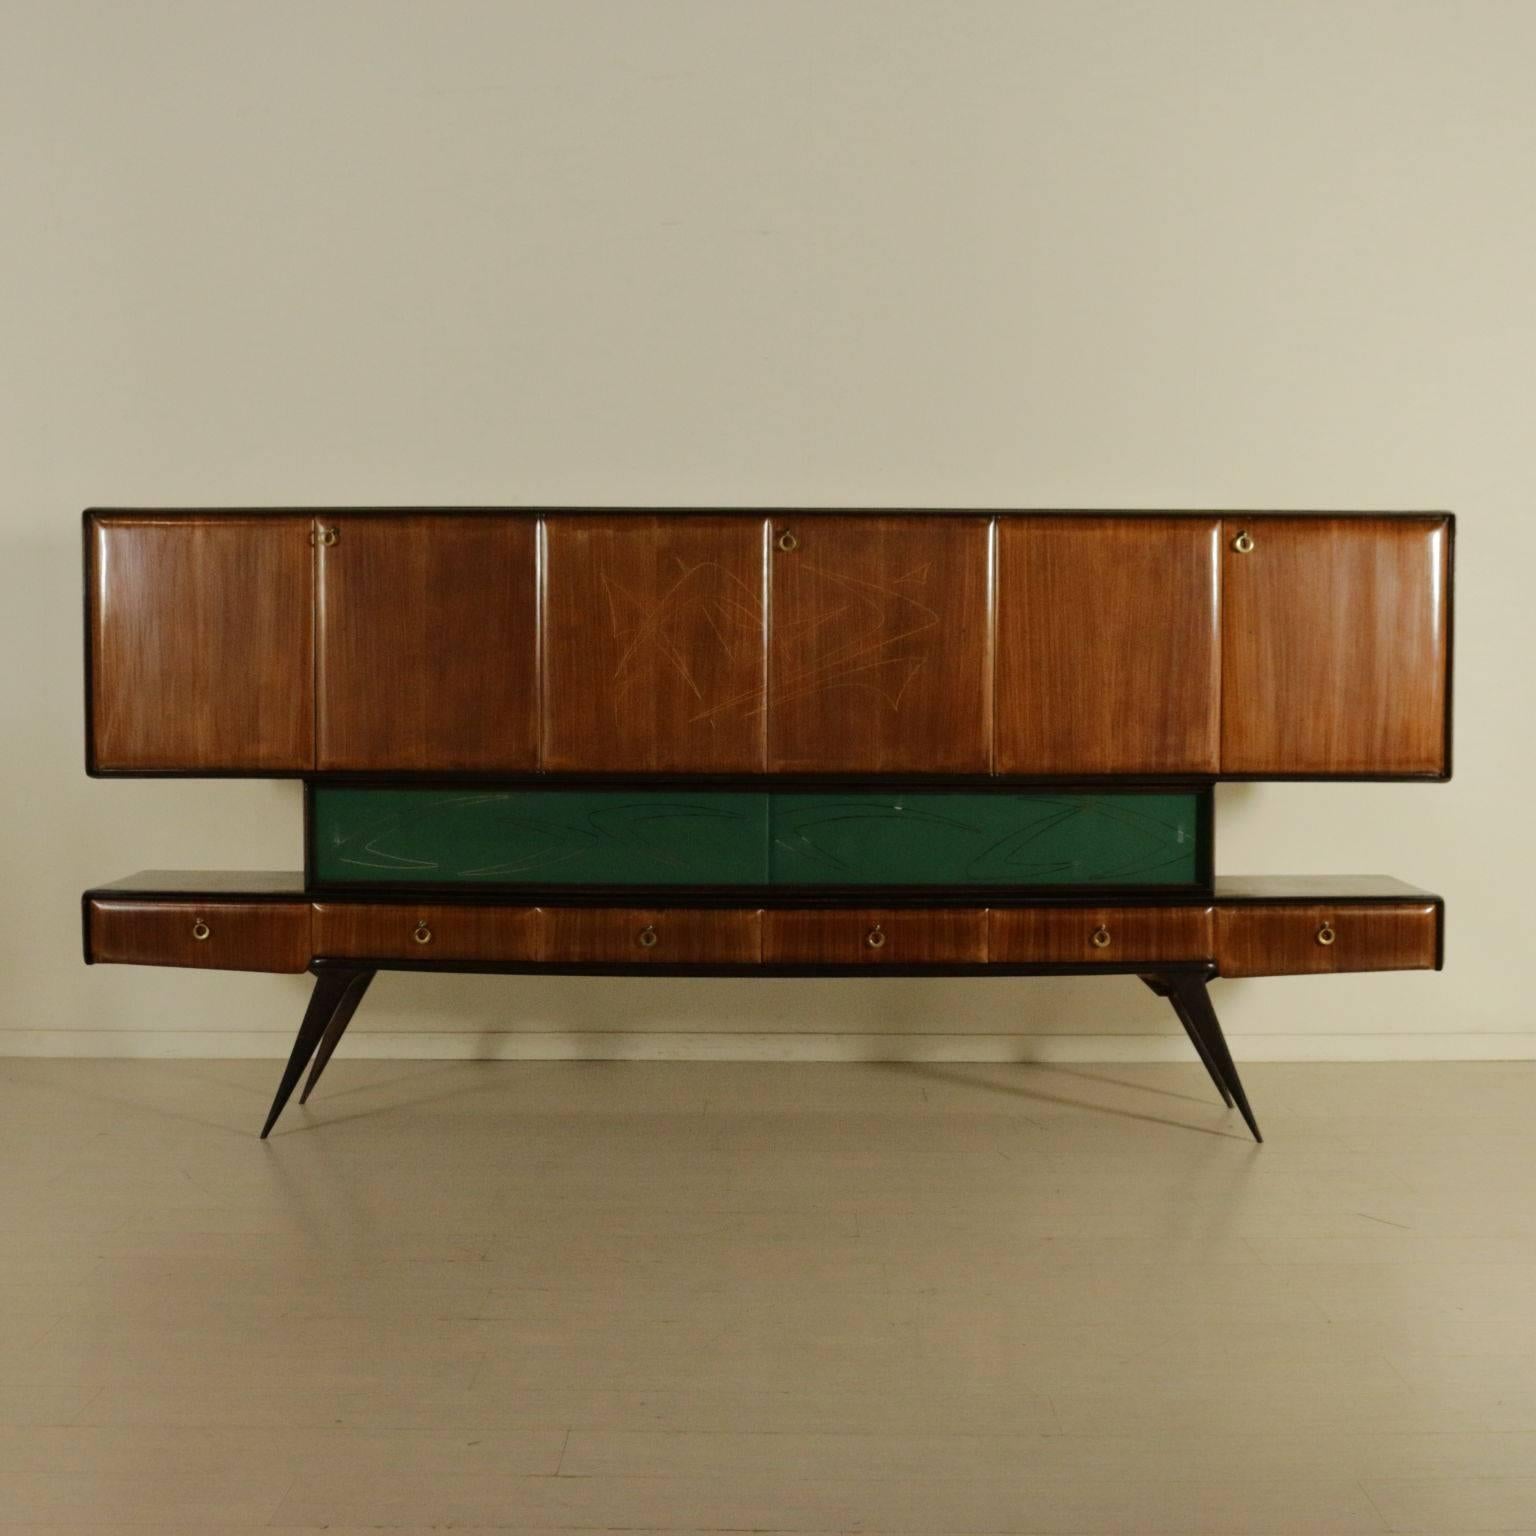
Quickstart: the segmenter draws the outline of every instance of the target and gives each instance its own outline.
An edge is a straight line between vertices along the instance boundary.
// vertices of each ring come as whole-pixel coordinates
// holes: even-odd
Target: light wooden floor
[[[1253,1146],[1196,1068],[352,1063],[341,1059],[308,1109],[291,1107],[269,1145],[256,1140],[278,1063],[0,1061],[0,1532],[596,1529],[947,1532],[1536,1532],[1536,1064],[1250,1066],[1245,1076],[1269,1145]]]

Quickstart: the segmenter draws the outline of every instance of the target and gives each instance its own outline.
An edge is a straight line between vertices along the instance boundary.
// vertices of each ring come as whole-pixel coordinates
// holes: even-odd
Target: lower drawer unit
[[[1150,961],[1201,961],[1213,953],[1212,912],[1209,907],[1154,907],[1038,908],[993,908],[989,915],[989,960],[995,963],[1079,964]]]
[[[540,913],[535,907],[489,907],[445,904],[317,903],[314,909],[314,954],[333,958],[426,961],[533,962],[540,958]]]
[[[378,970],[428,965],[452,971],[492,968],[574,973],[679,974],[694,972],[849,975],[1041,971],[1139,974],[1155,994],[1168,999],[1220,1097],[1262,1139],[1206,988],[1216,977],[1437,968],[1443,952],[1443,906],[1437,897],[1385,877],[1262,877],[1218,879],[1206,898],[1029,900],[1021,894],[1006,904],[907,906],[836,902],[805,891],[781,906],[667,906],[665,892],[650,892],[650,905],[603,906],[550,892],[542,905],[499,900],[416,900],[393,891],[384,900],[326,899],[300,873],[260,875],[150,871],[82,896],[87,959],[92,961],[282,972],[314,971],[315,986],[262,1134],[268,1134],[309,1066],[302,1101],[308,1098]]]
[[[1244,905],[1218,908],[1216,956],[1219,974],[1230,977],[1436,968],[1440,947],[1440,910],[1437,903],[1340,903],[1325,905]]]
[[[761,958],[760,914],[756,910],[718,909],[550,907],[542,909],[543,959],[554,964],[756,964]]]
[[[302,902],[189,902],[109,900],[91,899],[88,910],[88,958],[94,962],[290,973],[303,972],[311,961],[309,904]]]
[[[763,960],[769,964],[884,965],[969,964],[987,961],[986,911],[975,909],[769,909],[763,913]]]

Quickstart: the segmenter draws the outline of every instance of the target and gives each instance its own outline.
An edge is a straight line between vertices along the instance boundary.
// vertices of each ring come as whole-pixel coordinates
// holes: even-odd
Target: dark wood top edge
[[[228,901],[298,901],[331,905],[382,904],[654,907],[865,907],[1146,906],[1199,907],[1228,904],[1367,902],[1443,902],[1440,896],[1389,876],[1217,876],[1213,889],[1127,889],[1059,892],[986,889],[926,891],[872,887],[833,893],[763,889],[728,892],[637,887],[616,891],[491,891],[458,887],[425,890],[378,887],[364,889],[306,888],[302,871],[150,871],[86,890],[82,900],[178,901],[216,898]]]
[[[1212,507],[1200,508],[1058,506],[1054,507],[882,505],[740,505],[702,503],[685,505],[424,505],[362,506],[317,504],[306,506],[94,506],[83,509],[83,519],[117,516],[171,518],[289,516],[417,516],[424,515],[493,516],[743,516],[754,517],[882,515],[919,515],[965,517],[1021,516],[1025,517],[1080,516],[1231,518],[1250,517],[1304,517],[1366,519],[1454,519],[1455,514],[1447,509],[1376,509]]]
[[[87,761],[87,776],[97,780],[190,779],[302,780],[318,785],[369,787],[416,787],[484,785],[591,788],[600,786],[722,788],[738,787],[847,789],[862,786],[884,790],[908,788],[1153,788],[1202,788],[1225,782],[1293,783],[1446,783],[1451,772],[1375,773],[1325,773],[1135,774],[1091,775],[1027,774],[917,775],[906,773],[874,778],[867,774],[627,774],[585,774],[554,770],[517,773],[502,771],[447,773],[442,771],[277,769],[258,767],[180,769],[144,767],[103,769]]]
[[[657,774],[544,772],[455,774],[429,771],[407,776],[385,770],[373,774],[338,769],[328,774],[306,774],[306,778],[316,789],[449,791],[468,787],[483,791],[532,789],[584,791],[607,788],[632,791],[690,790],[755,793],[831,793],[929,791],[1004,792],[1015,791],[1106,793],[1148,793],[1176,791],[1199,796],[1216,782],[1208,776],[1101,775],[929,774],[908,772],[774,773]]]

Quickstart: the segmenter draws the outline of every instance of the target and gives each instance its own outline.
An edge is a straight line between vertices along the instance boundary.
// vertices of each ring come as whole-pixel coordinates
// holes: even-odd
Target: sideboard
[[[1214,784],[1225,779],[1447,780],[1451,767],[1453,517],[1442,514],[565,509],[91,510],[85,514],[86,769],[94,776],[293,776],[304,780],[304,869],[276,874],[149,872],[84,893],[86,961],[313,973],[316,985],[262,1134],[267,1136],[303,1076],[306,1100],[379,969],[774,976],[1134,974],[1169,1002],[1223,1100],[1260,1134],[1207,991],[1212,978],[1441,967],[1445,916],[1440,898],[1386,877],[1225,878],[1215,875]]]

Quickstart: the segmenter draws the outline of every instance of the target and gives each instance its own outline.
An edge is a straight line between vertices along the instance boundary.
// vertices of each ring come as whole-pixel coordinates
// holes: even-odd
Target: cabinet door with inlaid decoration
[[[756,515],[550,515],[544,522],[543,703],[542,763],[548,770],[677,773],[760,772],[763,768],[765,655],[764,554],[767,523]]]
[[[991,627],[989,607],[990,518],[974,516],[878,515],[785,516],[774,518],[771,563],[769,722],[769,768],[781,772],[989,772],[991,765]]]

